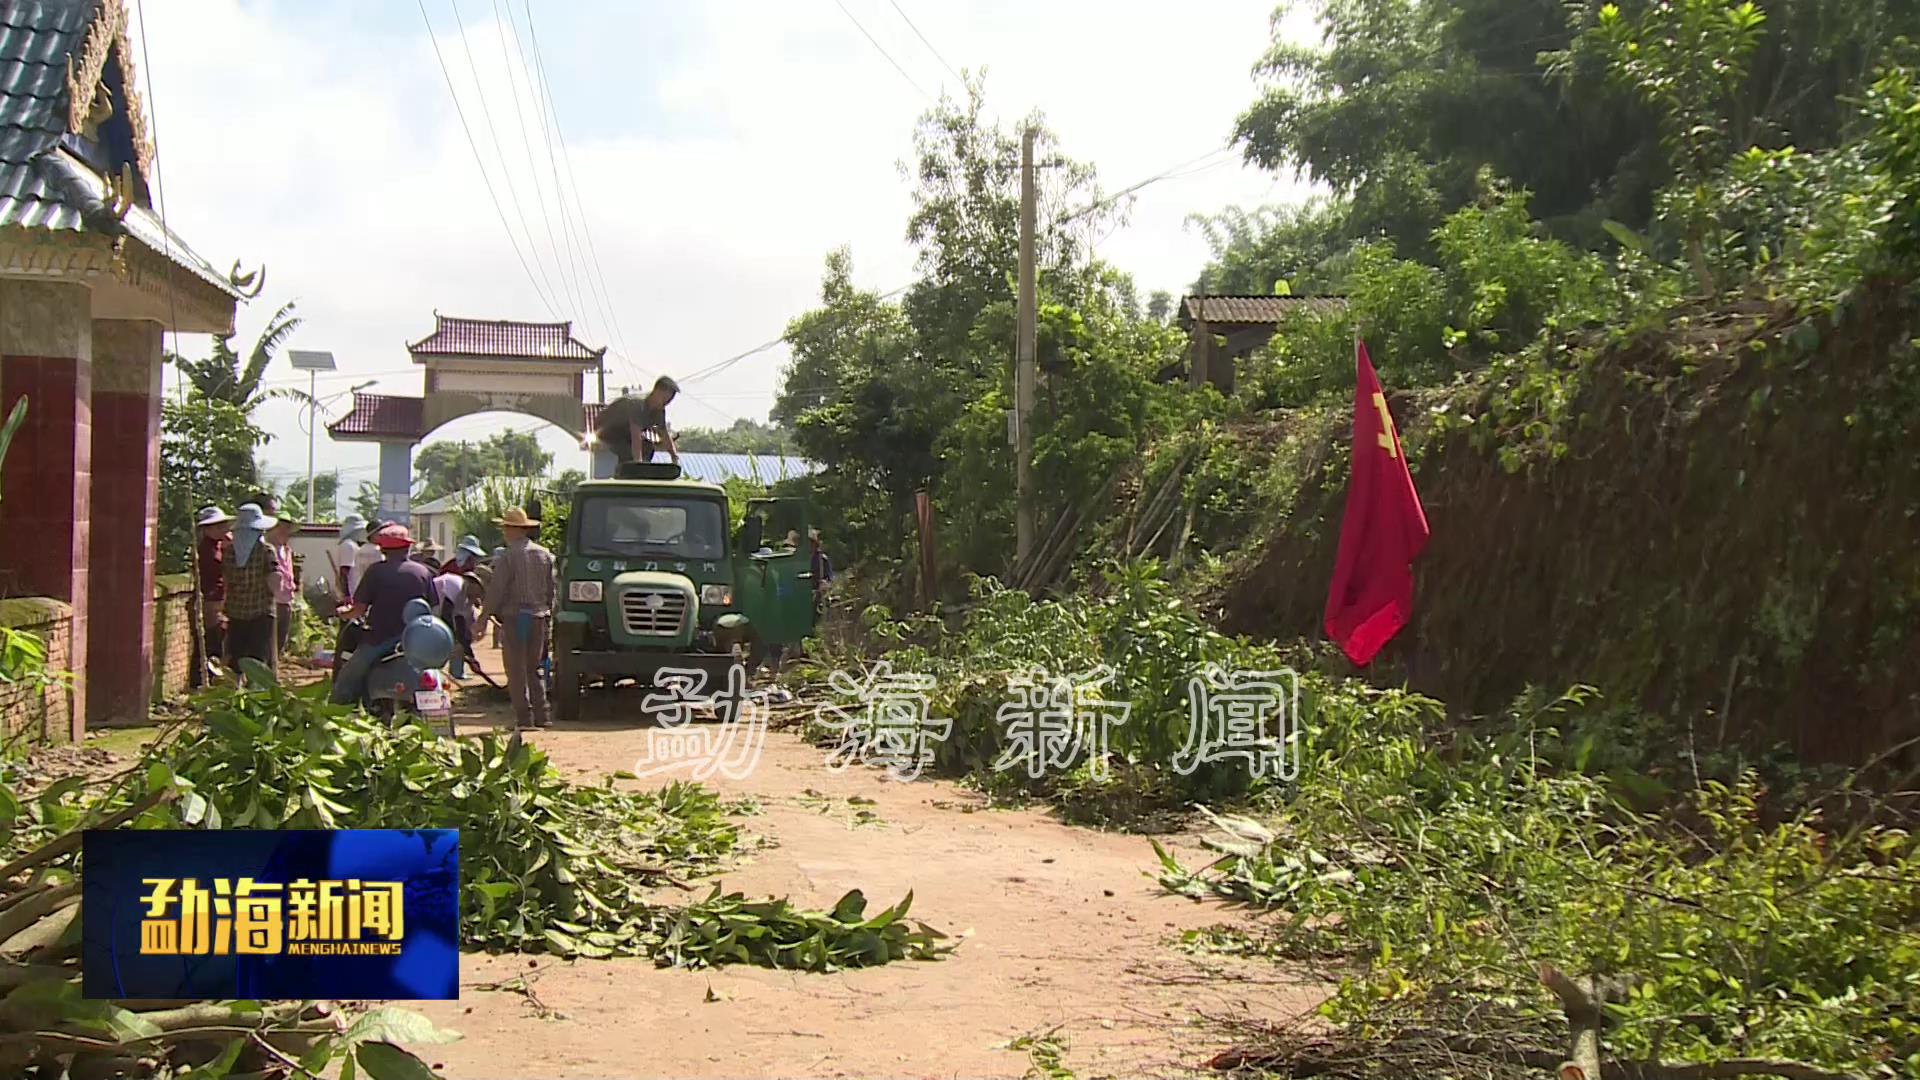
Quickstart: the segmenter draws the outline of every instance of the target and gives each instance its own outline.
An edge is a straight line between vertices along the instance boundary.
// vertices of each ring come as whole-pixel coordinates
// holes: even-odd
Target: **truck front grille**
[[[672,590],[633,590],[623,594],[620,599],[620,610],[625,631],[629,636],[658,637],[678,637],[681,633],[687,616],[688,598],[684,593]]]

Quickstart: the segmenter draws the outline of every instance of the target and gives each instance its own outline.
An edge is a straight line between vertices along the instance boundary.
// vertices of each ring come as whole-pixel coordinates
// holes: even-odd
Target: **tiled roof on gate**
[[[328,432],[335,437],[370,439],[387,438],[419,438],[422,434],[423,398],[355,393],[353,409],[344,417],[328,425]]]
[[[573,361],[590,364],[598,362],[605,350],[589,348],[571,335],[571,322],[543,323],[458,318],[436,314],[436,329],[431,335],[408,346],[414,357],[450,355]]]
[[[1210,324],[1274,324],[1289,314],[1300,310],[1322,315],[1337,312],[1346,308],[1346,298],[1337,296],[1219,295],[1184,297],[1180,323],[1189,324],[1197,318]]]
[[[0,0],[0,227],[132,237],[227,294],[239,295],[229,280],[192,251],[153,214],[143,178],[136,177],[124,211],[117,207],[102,171],[111,171],[107,147],[69,133],[70,77],[84,78],[90,60],[104,60],[109,53],[87,50],[90,33],[105,33],[122,82],[112,107],[129,129],[141,129],[136,81],[130,58],[119,55],[126,44],[124,0]],[[150,149],[136,134],[133,152],[143,163]]]

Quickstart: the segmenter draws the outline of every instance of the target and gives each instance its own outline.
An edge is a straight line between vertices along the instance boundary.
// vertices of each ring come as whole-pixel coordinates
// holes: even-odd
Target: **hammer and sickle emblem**
[[[1378,444],[1387,452],[1389,457],[1397,457],[1396,432],[1383,393],[1375,392],[1372,396],[1372,402],[1380,416],[1381,430],[1376,436]]]

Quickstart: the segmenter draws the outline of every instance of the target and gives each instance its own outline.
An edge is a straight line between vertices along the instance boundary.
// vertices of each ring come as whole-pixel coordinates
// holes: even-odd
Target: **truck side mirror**
[[[744,519],[740,532],[740,547],[742,555],[750,555],[760,548],[762,536],[762,520],[756,515],[749,515]]]

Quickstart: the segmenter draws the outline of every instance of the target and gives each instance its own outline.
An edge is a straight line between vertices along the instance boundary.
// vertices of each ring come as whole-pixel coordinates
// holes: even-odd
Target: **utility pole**
[[[1022,134],[1021,194],[1018,281],[1017,334],[1015,365],[1015,413],[1017,525],[1016,559],[1023,562],[1029,558],[1034,544],[1035,527],[1031,470],[1032,448],[1031,415],[1034,402],[1037,322],[1035,246],[1036,194],[1033,161],[1035,131],[1029,126]]]

